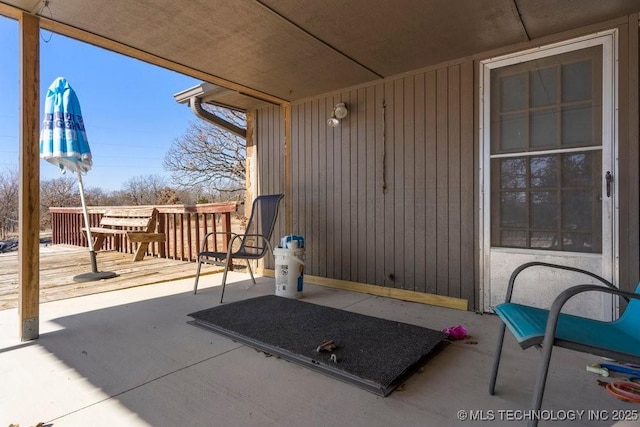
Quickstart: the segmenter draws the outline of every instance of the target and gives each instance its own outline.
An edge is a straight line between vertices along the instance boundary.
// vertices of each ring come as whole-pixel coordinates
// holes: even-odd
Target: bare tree
[[[81,206],[81,201],[79,193],[78,184],[76,177],[72,175],[62,175],[61,177],[42,181],[40,188],[40,198],[41,204],[47,207]]]
[[[114,206],[122,204],[120,200],[119,193],[115,191],[108,192],[98,187],[86,187],[84,190],[86,201],[87,206]]]
[[[218,127],[204,121],[200,120],[190,123],[189,127],[184,135],[176,139],[164,158],[164,168],[172,173],[172,179],[179,185],[185,187],[192,187],[200,185],[207,187],[217,193],[224,193],[244,191],[245,182],[246,144],[245,139],[234,135]],[[234,124],[241,127],[246,126],[246,115],[237,111],[206,105],[206,109]]]
[[[166,186],[161,189],[157,199],[156,203],[161,205],[178,204],[182,202],[181,197],[179,193],[174,189],[170,187]]]
[[[11,234],[16,233],[18,225],[19,181],[18,170],[6,170],[0,174],[0,239],[5,239]]]
[[[164,178],[159,175],[151,175],[141,176],[134,177],[124,183],[121,194],[124,204],[131,205],[150,205],[161,204],[159,201],[168,197],[162,192],[167,186]]]
[[[59,178],[42,181],[40,187],[40,225],[42,230],[49,230],[51,227],[51,217],[49,211],[49,207],[77,207],[81,206],[81,201],[76,177],[72,175],[64,175]]]

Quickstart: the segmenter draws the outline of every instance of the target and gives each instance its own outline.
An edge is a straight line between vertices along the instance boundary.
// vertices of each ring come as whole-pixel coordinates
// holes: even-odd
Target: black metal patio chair
[[[276,223],[280,201],[284,196],[283,194],[258,196],[253,202],[245,233],[239,234],[228,232],[210,232],[205,235],[198,256],[196,277],[194,287],[194,294],[196,294],[202,263],[224,265],[224,272],[222,282],[222,291],[220,301],[222,303],[225,289],[227,274],[233,259],[245,259],[252,280],[255,285],[255,281],[249,260],[255,260],[263,258],[268,253],[274,253],[270,241]],[[231,236],[225,252],[207,251],[209,237],[220,234],[226,234]],[[239,241],[237,249],[233,250],[235,242]]]

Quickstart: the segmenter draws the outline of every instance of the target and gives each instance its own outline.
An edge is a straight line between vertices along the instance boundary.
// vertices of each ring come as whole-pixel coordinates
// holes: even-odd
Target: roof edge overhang
[[[200,84],[186,89],[173,95],[177,103],[187,104],[190,98],[195,97],[199,98],[203,103],[215,105],[225,108],[244,112],[274,105],[280,107],[282,103],[275,103],[252,95],[244,92],[206,82]]]

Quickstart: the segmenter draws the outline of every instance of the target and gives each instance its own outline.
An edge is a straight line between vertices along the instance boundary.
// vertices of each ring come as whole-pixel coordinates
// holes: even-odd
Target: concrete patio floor
[[[192,295],[192,278],[45,303],[40,306],[40,339],[30,342],[19,342],[17,309],[0,311],[0,427],[13,423],[25,427],[42,422],[50,426],[416,426],[524,425],[522,418],[529,406],[538,358],[536,350],[523,351],[507,336],[496,396],[488,396],[487,387],[498,326],[497,317],[453,310],[305,284],[305,301],[436,329],[463,323],[468,329],[472,339],[453,342],[386,399],[277,357],[270,357],[216,334],[187,324],[189,313],[218,304],[221,274],[204,276],[198,295]],[[600,362],[597,357],[556,348],[553,357],[543,408],[553,417],[576,416],[576,421],[543,422],[539,425],[614,425],[615,410],[637,411],[640,406],[617,400],[597,384],[598,377],[585,371],[585,365]],[[275,280],[257,277],[258,284],[252,287],[245,273],[230,273],[225,303],[272,293]],[[570,411],[597,410],[603,420],[593,420],[594,416]],[[490,421],[472,421],[459,415],[460,411]]]

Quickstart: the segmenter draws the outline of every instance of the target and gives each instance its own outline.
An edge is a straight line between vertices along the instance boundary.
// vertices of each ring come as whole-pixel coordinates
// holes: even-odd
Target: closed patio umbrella
[[[83,188],[82,175],[87,173],[92,167],[92,157],[86,134],[79,102],[76,94],[65,78],[59,77],[50,85],[46,94],[43,125],[40,135],[40,157],[59,167],[62,172],[71,171],[77,174],[79,189],[91,260],[92,272],[75,276],[74,280],[80,282],[104,279],[117,276],[112,272],[99,272],[97,268],[96,256],[89,227],[90,226]]]

